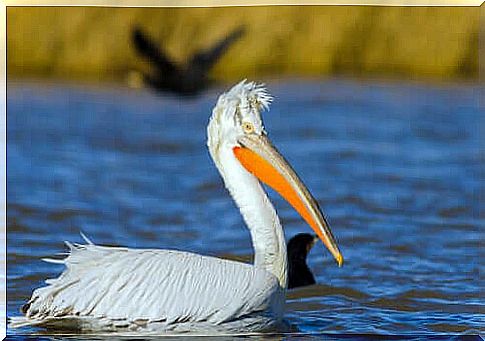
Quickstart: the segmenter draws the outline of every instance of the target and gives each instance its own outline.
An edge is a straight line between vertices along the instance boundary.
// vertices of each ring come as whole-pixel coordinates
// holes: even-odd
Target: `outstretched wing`
[[[196,323],[200,322],[217,325],[245,316],[270,311],[278,298],[279,287],[277,279],[269,273],[252,265],[178,251],[105,247],[92,244],[83,245],[66,243],[70,246],[70,255],[63,260],[53,261],[65,263],[66,269],[58,278],[45,281],[48,285],[35,290],[30,300],[24,307],[25,318],[17,319],[17,326],[31,325],[50,326],[57,318],[69,321],[90,318],[130,325],[161,323],[168,325],[179,323]]]
[[[135,47],[138,53],[150,60],[162,73],[169,74],[173,73],[177,71],[177,67],[168,57],[162,50],[157,47],[155,42],[146,35],[139,27],[134,27],[132,34],[132,40]]]
[[[237,40],[244,34],[245,30],[244,26],[240,26],[223,39],[216,43],[215,45],[208,49],[200,51],[194,55],[190,63],[191,67],[196,67],[207,71],[214,66],[214,65],[222,55],[229,47],[232,44]]]

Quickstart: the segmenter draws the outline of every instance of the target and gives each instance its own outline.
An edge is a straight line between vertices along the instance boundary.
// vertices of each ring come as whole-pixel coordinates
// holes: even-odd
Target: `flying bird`
[[[307,264],[307,256],[314,244],[318,241],[318,237],[314,235],[306,233],[301,233],[296,235],[289,240],[287,248],[288,264],[288,289],[311,285],[316,283],[314,276]]]
[[[132,33],[132,41],[137,52],[151,63],[154,69],[152,72],[143,74],[144,81],[147,85],[160,92],[168,92],[187,96],[196,95],[207,88],[212,82],[209,76],[209,72],[229,47],[243,35],[245,31],[244,27],[240,26],[211,47],[204,50],[197,51],[184,66],[178,65],[147,35],[137,26]]]
[[[207,127],[207,147],[228,191],[237,205],[250,233],[255,254],[253,265],[183,251],[99,246],[86,239],[86,244],[72,244],[67,242],[69,253],[65,259],[48,261],[64,264],[66,268],[58,278],[46,280],[47,286],[35,289],[31,298],[22,309],[24,316],[10,318],[10,327],[33,326],[58,329],[75,329],[85,331],[124,331],[168,333],[177,332],[224,333],[278,330],[284,325],[283,316],[286,289],[288,284],[287,251],[283,230],[275,209],[263,188],[262,183],[272,188],[288,201],[312,228],[341,266],[343,258],[327,221],[314,198],[289,164],[272,144],[263,125],[261,113],[268,108],[272,98],[263,86],[252,82],[242,81],[218,98]],[[224,226],[214,226],[210,233],[216,233]]]

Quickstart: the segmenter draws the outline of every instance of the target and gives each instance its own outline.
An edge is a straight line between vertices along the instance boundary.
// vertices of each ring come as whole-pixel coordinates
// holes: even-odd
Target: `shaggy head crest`
[[[219,97],[216,107],[234,107],[238,106],[242,108],[247,108],[251,105],[256,107],[259,111],[264,110],[268,110],[273,98],[268,92],[265,86],[265,84],[253,82],[249,82],[245,79],[234,86],[230,90]]]

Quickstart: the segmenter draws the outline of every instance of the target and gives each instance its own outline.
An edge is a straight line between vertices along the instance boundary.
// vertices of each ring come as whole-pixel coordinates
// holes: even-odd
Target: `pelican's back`
[[[283,291],[279,286],[276,277],[264,270],[247,264],[185,252],[166,250],[115,248],[93,245],[68,244],[70,248],[70,255],[62,261],[67,268],[58,278],[45,281],[48,285],[35,290],[30,300],[24,307],[25,317],[12,318],[11,327],[30,325],[46,327],[76,329],[110,330],[150,328],[169,330],[182,326],[220,326],[245,317],[249,321],[259,315],[267,321],[280,320]]]

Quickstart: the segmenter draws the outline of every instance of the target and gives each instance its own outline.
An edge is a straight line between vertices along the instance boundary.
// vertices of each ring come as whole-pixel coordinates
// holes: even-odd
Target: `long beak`
[[[312,228],[332,254],[340,267],[343,263],[343,258],[338,248],[337,244],[328,224],[316,201],[303,183],[289,164],[271,143],[269,139],[264,135],[247,135],[239,139],[240,147],[233,148],[233,152],[244,168],[257,177],[259,180],[272,188],[282,196],[285,200],[289,202],[302,217]]]

